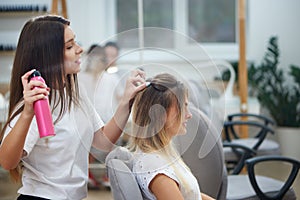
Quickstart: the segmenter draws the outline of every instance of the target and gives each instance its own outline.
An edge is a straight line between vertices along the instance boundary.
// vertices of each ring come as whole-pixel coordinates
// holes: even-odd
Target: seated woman
[[[187,122],[192,116],[188,109],[188,99],[187,90],[183,83],[179,82],[176,78],[169,74],[165,73],[156,76],[148,82],[148,86],[136,95],[135,99],[132,106],[132,133],[128,144],[130,149],[134,151],[133,170],[144,197],[147,199],[165,199],[180,200],[184,199],[197,200],[203,199],[210,200],[213,198],[201,193],[196,179],[191,172],[171,143],[172,138],[178,134],[185,134]]]

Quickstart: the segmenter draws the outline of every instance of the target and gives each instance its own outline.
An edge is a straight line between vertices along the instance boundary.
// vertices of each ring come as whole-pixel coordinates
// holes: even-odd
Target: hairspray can
[[[40,138],[50,137],[55,135],[53,122],[49,104],[48,98],[44,99],[40,99],[34,102],[33,106],[37,123],[40,136]],[[31,74],[30,79],[31,80],[36,80],[45,83],[44,79],[41,76],[40,72],[39,71],[35,71]]]

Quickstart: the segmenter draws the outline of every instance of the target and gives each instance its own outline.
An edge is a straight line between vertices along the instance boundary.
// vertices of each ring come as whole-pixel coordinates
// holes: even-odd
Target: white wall
[[[71,26],[73,30],[74,30],[76,34],[77,40],[83,47],[88,48],[92,43],[96,42],[100,42],[102,39],[107,37],[105,27],[107,27],[106,11],[107,11],[105,2],[106,0],[84,0],[86,1],[78,0],[71,0],[67,1],[68,17],[71,21]]]
[[[300,11],[299,13],[300,5],[300,0],[252,0],[248,2],[248,10],[247,29],[248,33],[247,38],[247,52],[248,58],[254,60],[259,61],[261,60],[267,45],[269,38],[273,35],[277,35],[279,44],[280,54],[280,67],[286,67],[291,64],[295,64],[300,66],[299,45],[300,47]]]

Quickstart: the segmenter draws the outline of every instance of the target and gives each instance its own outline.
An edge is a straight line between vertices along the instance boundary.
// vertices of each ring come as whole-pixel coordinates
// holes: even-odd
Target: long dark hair
[[[26,72],[35,69],[40,71],[47,85],[51,89],[49,97],[49,102],[53,105],[53,109],[60,106],[60,112],[58,117],[55,121],[55,123],[59,120],[66,111],[71,109],[72,103],[78,104],[79,100],[79,93],[76,74],[68,75],[65,74],[64,65],[64,35],[65,27],[70,25],[70,22],[62,17],[53,15],[46,15],[30,19],[24,25],[20,35],[16,51],[11,75],[9,109],[8,118],[1,132],[1,141],[2,139],[6,128],[17,115],[22,112],[24,108],[23,101],[23,88],[21,78]],[[56,92],[53,92],[53,88]]]

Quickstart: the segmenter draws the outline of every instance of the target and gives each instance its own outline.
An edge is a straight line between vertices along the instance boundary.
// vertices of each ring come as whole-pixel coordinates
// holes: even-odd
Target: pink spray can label
[[[44,99],[40,99],[34,102],[33,106],[37,123],[40,136],[40,138],[50,137],[55,135],[51,112],[49,104],[48,98]],[[45,83],[44,79],[41,76],[40,72],[39,71],[35,71],[31,74],[30,79],[31,80],[36,80]]]

